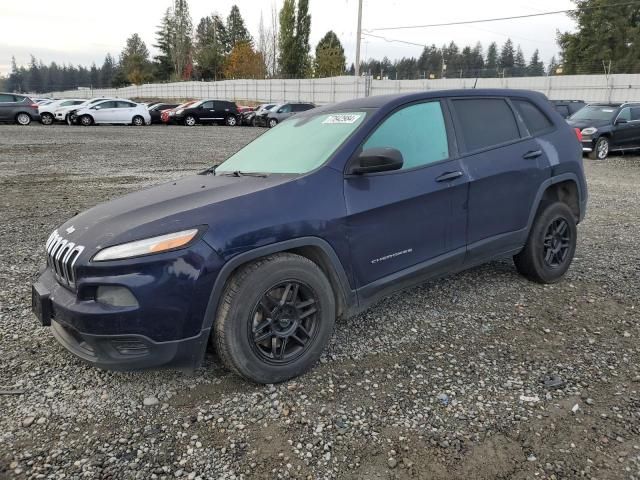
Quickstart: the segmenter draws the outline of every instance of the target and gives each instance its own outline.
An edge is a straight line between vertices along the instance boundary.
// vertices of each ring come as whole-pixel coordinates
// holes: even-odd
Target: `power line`
[[[401,43],[413,46],[424,47],[426,47],[426,44],[423,44],[406,41],[403,40],[386,38],[386,37],[369,33],[362,32],[362,35],[365,36],[371,37],[383,40],[390,43],[394,42],[397,43]]]
[[[366,30],[369,32],[392,30],[411,29],[426,28],[452,26],[501,21],[521,19],[561,14],[565,14],[577,12],[579,9],[567,9],[565,10],[561,10],[514,16],[472,20],[441,23],[420,25],[385,27],[375,28]],[[583,7],[579,10],[590,10],[606,8],[613,8],[627,6],[635,6],[640,5],[640,1],[636,0],[634,1],[589,7]]]

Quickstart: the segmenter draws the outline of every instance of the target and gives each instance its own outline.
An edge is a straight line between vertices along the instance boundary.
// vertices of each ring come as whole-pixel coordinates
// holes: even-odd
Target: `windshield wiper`
[[[199,175],[207,175],[211,174],[215,176],[215,172],[217,167],[217,165],[215,165],[213,166],[208,168],[200,172],[199,171]]]
[[[248,176],[255,177],[259,177],[263,178],[268,176],[269,175],[265,173],[255,172],[246,172],[238,170],[235,171],[219,173],[221,174],[219,175],[230,176],[239,177]]]

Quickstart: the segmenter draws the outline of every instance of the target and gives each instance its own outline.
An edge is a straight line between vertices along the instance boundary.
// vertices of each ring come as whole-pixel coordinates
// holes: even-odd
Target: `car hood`
[[[84,256],[89,258],[104,247],[201,226],[205,227],[216,221],[216,214],[226,201],[253,194],[290,181],[298,176],[292,175],[272,175],[265,177],[206,175],[195,175],[129,194],[96,206],[73,217],[57,229],[60,235],[71,242],[85,247]]]
[[[610,125],[610,122],[606,120],[575,120],[567,119],[567,123],[572,127],[582,129],[590,127],[594,127],[598,128]]]

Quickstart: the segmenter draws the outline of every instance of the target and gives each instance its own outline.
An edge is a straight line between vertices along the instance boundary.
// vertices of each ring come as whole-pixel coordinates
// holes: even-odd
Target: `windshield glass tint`
[[[236,171],[249,172],[302,174],[320,167],[364,120],[366,112],[343,112],[291,118],[271,129],[236,153],[216,169],[217,172],[231,172]]]
[[[617,110],[615,107],[605,106],[587,106],[575,113],[571,118],[571,120],[612,120]]]

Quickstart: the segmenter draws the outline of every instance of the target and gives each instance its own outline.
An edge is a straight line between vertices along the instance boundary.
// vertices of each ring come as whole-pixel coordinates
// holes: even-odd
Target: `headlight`
[[[110,247],[108,247],[100,251],[93,257],[93,261],[105,261],[122,259],[151,254],[164,252],[182,247],[188,244],[198,233],[197,228],[136,241]]]
[[[174,113],[179,115],[183,113],[185,111],[182,109],[180,109],[176,111],[176,112]]]
[[[595,134],[598,130],[597,128],[593,127],[589,127],[584,129],[580,132],[584,135],[591,135]]]

